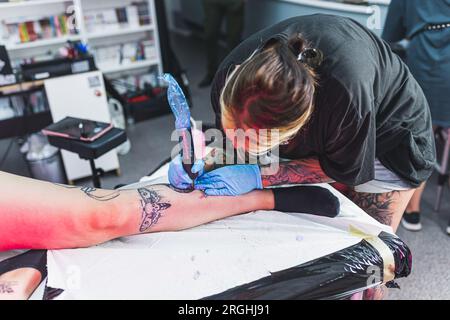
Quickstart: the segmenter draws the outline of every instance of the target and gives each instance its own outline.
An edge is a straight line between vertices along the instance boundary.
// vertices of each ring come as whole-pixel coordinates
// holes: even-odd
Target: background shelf
[[[7,50],[11,51],[28,49],[33,48],[51,46],[62,44],[63,44],[68,41],[76,41],[81,39],[81,37],[76,35],[72,36],[64,36],[51,39],[45,39],[33,41],[22,43],[6,45]]]
[[[156,65],[159,73],[162,73],[162,65],[157,21],[154,0],[94,0],[34,0],[30,1],[24,1],[0,3],[0,24],[4,21],[10,21],[15,18],[25,21],[34,21],[38,17],[56,15],[69,11],[75,13],[78,34],[61,36],[56,38],[42,39],[21,43],[5,43],[12,61],[20,62],[35,57],[51,57],[56,51],[58,45],[63,45],[68,41],[82,41],[95,50],[96,46],[121,45],[140,40],[150,40],[154,42],[156,58],[132,63],[109,67],[101,68],[103,72],[108,74],[121,72],[129,70],[137,70]],[[85,17],[94,10],[109,10],[129,6],[138,2],[144,2],[148,3],[149,18],[150,24],[130,27],[122,26],[111,29],[103,29],[88,32],[85,23]],[[97,65],[101,65],[101,61],[97,61]]]
[[[105,67],[99,66],[98,67],[103,73],[107,74],[126,71],[127,70],[131,70],[150,67],[153,66],[158,65],[160,64],[159,60],[155,59],[150,59],[148,60],[144,60],[128,63],[115,66],[109,66]]]
[[[89,39],[93,39],[106,37],[110,37],[126,35],[136,33],[142,32],[153,31],[155,26],[151,25],[147,25],[149,26],[133,27],[125,27],[122,29],[111,30],[107,30],[99,32],[98,31],[89,33],[86,33],[86,37]]]

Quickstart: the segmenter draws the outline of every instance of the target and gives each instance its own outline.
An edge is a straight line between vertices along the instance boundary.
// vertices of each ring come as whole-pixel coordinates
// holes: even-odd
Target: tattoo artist
[[[229,129],[279,129],[280,141],[262,145],[256,150],[245,151],[261,154],[279,146],[279,156],[290,161],[282,162],[277,174],[267,174],[266,168],[255,165],[230,165],[204,174],[199,162],[193,169],[201,175],[195,181],[195,188],[204,190],[207,195],[240,195],[255,189],[279,185],[335,182],[346,187],[346,195],[372,217],[396,230],[407,205],[415,190],[432,175],[436,155],[429,108],[422,90],[400,58],[393,53],[387,44],[365,27],[348,18],[326,15],[314,15],[291,18],[258,32],[243,42],[222,62],[213,82],[211,92],[212,104],[216,117],[216,125],[232,140]],[[178,158],[171,163],[169,174],[170,183],[178,188],[185,188],[193,183],[182,167]]]

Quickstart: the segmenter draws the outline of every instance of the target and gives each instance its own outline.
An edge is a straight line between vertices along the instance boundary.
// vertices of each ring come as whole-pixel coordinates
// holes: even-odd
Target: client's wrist
[[[269,189],[266,189],[257,191],[257,192],[262,195],[258,200],[257,198],[257,204],[259,208],[259,210],[274,210],[275,206],[275,199],[274,192]]]

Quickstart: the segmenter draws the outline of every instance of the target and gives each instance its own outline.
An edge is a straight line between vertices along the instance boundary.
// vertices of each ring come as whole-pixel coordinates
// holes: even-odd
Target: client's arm
[[[274,196],[271,190],[256,191],[237,197],[205,197],[202,192],[180,193],[164,185],[149,186],[135,190],[120,191],[112,190],[98,190],[87,187],[82,188],[58,185],[0,172],[0,251],[15,249],[52,249],[86,247],[101,243],[116,238],[141,233],[182,230],[223,218],[255,210],[274,209]]]

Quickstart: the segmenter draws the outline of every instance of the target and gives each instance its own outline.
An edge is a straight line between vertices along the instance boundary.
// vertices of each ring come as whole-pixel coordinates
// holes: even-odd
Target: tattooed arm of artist
[[[227,217],[256,210],[272,210],[274,206],[273,193],[269,190],[259,190],[239,197],[234,201],[229,201],[229,197],[207,197],[199,190],[185,194],[165,185],[151,185],[131,190],[109,190],[59,185],[0,172],[0,251],[16,249],[57,249],[87,247],[121,237],[143,233],[169,231],[177,231],[190,228]]]
[[[327,183],[332,182],[332,179],[327,176],[323,171],[317,158],[309,158],[305,159],[295,160],[284,162],[280,162],[278,170],[274,170],[273,165],[269,167],[262,167],[261,170],[263,184],[265,187],[289,184],[304,184]]]

